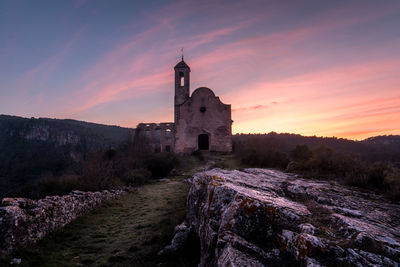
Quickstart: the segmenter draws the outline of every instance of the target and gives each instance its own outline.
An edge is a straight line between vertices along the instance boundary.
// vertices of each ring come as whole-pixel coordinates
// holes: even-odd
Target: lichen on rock
[[[176,234],[171,244],[162,253],[177,251],[185,244],[185,239],[190,233],[197,235],[200,241],[200,266],[280,266],[284,265],[301,266],[399,266],[400,256],[400,205],[389,202],[383,197],[333,183],[304,179],[298,176],[274,170],[258,169],[250,169],[227,171],[220,168],[194,174],[187,202],[187,215],[185,221],[175,230]]]

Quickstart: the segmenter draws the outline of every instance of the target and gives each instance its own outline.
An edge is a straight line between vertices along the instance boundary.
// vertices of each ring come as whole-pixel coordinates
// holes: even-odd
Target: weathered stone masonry
[[[190,153],[197,150],[205,150],[223,152],[230,152],[232,149],[232,134],[231,105],[223,104],[210,88],[204,87],[197,88],[190,96],[190,67],[186,64],[183,59],[174,67],[175,74],[174,119],[174,123],[162,123],[158,124],[152,123],[141,123],[137,126],[135,137],[140,140],[142,136],[147,138],[147,142],[151,144],[151,148],[156,152],[161,151],[173,151],[177,153]],[[169,139],[164,137],[168,131],[172,132],[172,138]]]
[[[140,135],[148,140],[151,140],[150,146],[152,150],[156,152],[165,151],[169,152],[173,150],[174,142],[174,123],[170,122],[166,123],[141,123],[137,126],[136,131],[136,136]]]
[[[22,198],[3,198],[0,209],[0,255],[7,255],[15,251],[17,247],[24,246],[32,244],[46,236],[49,233],[64,226],[73,220],[100,205],[104,201],[118,198],[124,191],[120,190],[105,190],[101,192],[90,192],[74,191],[68,195],[60,196],[50,196],[36,201],[34,200]]]

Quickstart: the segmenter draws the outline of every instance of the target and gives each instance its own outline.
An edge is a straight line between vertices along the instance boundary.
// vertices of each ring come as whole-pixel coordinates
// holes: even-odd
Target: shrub
[[[240,156],[242,163],[250,166],[259,167],[285,168],[289,164],[289,160],[286,154],[282,152],[269,150],[252,149],[246,151]]]
[[[55,176],[51,173],[47,172],[40,178],[32,182],[25,184],[19,191],[15,191],[13,195],[20,197],[25,197],[34,199],[38,199],[43,198],[49,195],[63,195],[67,194],[73,190],[83,190],[81,178],[80,176],[73,174],[65,174],[61,176]]]
[[[322,146],[319,147],[314,150],[314,152],[312,158],[310,159],[309,166],[311,169],[317,172],[323,173],[327,173],[334,168],[332,168],[333,162],[333,158],[332,160],[333,153],[332,149]]]
[[[303,171],[301,172],[309,173],[314,176],[321,177],[328,177],[344,179],[350,176],[357,176],[361,173],[365,173],[364,167],[359,161],[352,157],[335,151],[328,147],[320,146],[314,150],[310,159],[306,161],[300,162],[297,169]]]
[[[116,155],[117,151],[114,149],[109,149],[107,150],[106,150],[103,156],[104,159],[107,160],[111,160]]]
[[[386,174],[385,178],[384,179],[384,184],[385,190],[387,194],[391,199],[396,200],[400,200],[400,169],[395,167],[390,167],[390,169]]]
[[[233,144],[235,154],[241,161],[244,165],[259,167],[273,167],[285,169],[285,165],[287,171],[296,172],[309,177],[338,180],[349,185],[370,189],[381,193],[385,193],[391,198],[395,200],[400,200],[400,169],[389,164],[400,164],[396,161],[392,162],[386,163],[366,161],[365,159],[376,158],[375,156],[371,156],[369,150],[361,154],[355,153],[344,153],[346,147],[336,146],[336,150],[326,146],[322,146],[316,147],[316,144],[328,139],[317,139],[308,144],[314,143],[315,148],[311,151],[307,145],[298,145],[292,142],[279,142],[279,135],[281,141],[285,139],[295,137],[290,135],[270,133],[266,135],[235,135]],[[288,158],[284,152],[289,151],[290,157],[293,161],[287,164]],[[340,140],[330,139],[335,143]],[[382,160],[388,157],[377,157]],[[307,139],[301,138],[302,142]]]
[[[149,170],[145,169],[134,169],[126,172],[121,178],[122,182],[126,185],[130,186],[137,185],[142,185],[152,177],[152,173]]]
[[[386,174],[388,168],[386,164],[382,163],[375,163],[370,166],[369,166],[367,174],[368,176],[368,183],[372,186],[379,189],[383,189],[384,181]]]
[[[291,158],[295,161],[305,161],[309,160],[312,156],[312,152],[308,147],[307,145],[297,145],[291,152],[290,154]]]
[[[169,153],[151,154],[148,145],[145,140],[133,142],[129,140],[116,149],[112,148],[105,150],[93,151],[85,155],[81,162],[72,164],[61,173],[53,172],[49,171],[41,175],[41,177],[30,182],[10,193],[11,195],[32,198],[41,198],[47,195],[56,195],[67,194],[73,190],[92,191],[100,191],[106,189],[120,188],[125,185],[130,186],[142,184],[153,177],[158,178],[166,176],[176,166],[177,162],[175,155]]]
[[[44,177],[40,178],[36,188],[37,192],[36,194],[41,197],[41,196],[45,196],[55,194],[62,194],[64,190],[59,186],[60,182],[51,173],[47,173]]]
[[[178,164],[178,160],[175,154],[167,152],[163,152],[161,153],[156,153],[148,157],[146,165],[147,166],[147,170],[151,172],[153,178],[158,179],[162,178],[168,175]]]
[[[193,152],[192,153],[191,155],[197,158],[201,161],[204,161],[205,159],[202,153],[200,152],[202,151],[197,150]]]
[[[278,168],[285,169],[289,162],[289,158],[288,158],[287,154],[282,152],[277,151],[272,154],[272,156],[271,161],[273,166]]]

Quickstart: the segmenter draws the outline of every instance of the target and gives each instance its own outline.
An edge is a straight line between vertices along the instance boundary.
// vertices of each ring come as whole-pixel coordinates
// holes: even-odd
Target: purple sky
[[[200,86],[210,87],[226,104],[233,104],[233,132],[288,132],[309,135],[335,136],[358,139],[381,134],[400,134],[400,1],[166,1],[4,1],[0,2],[0,113],[31,117],[70,118],[101,123],[133,127],[140,122],[173,121],[173,68],[180,58],[180,48],[184,47],[186,61],[191,68],[191,91]]]

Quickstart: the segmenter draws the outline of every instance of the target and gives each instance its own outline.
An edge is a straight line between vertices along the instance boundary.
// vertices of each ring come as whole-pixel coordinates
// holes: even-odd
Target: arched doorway
[[[206,134],[200,134],[198,137],[198,149],[201,150],[209,150],[209,136]]]

